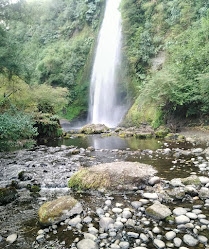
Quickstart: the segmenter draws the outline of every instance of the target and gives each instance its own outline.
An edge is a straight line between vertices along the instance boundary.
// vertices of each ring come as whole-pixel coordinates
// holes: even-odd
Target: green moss
[[[162,138],[166,137],[167,133],[168,135],[169,129],[167,128],[161,127],[163,128],[159,128],[155,133],[155,136],[158,138]]]
[[[94,189],[105,188],[108,184],[107,178],[102,173],[100,174],[98,173],[96,174],[86,169],[82,169],[73,175],[70,179],[68,183],[68,187],[77,190],[83,190]]]
[[[133,105],[126,116],[122,124],[127,127],[128,126],[133,126],[140,127],[142,123],[146,123],[151,125],[154,129],[158,128],[159,126],[163,124],[163,115],[161,110],[154,104],[150,103],[146,103],[146,104],[139,98],[138,98]]]

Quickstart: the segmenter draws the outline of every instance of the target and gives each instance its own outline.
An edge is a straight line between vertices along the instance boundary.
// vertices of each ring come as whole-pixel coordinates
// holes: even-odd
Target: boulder
[[[0,205],[4,205],[9,203],[16,199],[18,196],[17,190],[13,187],[9,187],[7,188],[0,188]]]
[[[157,171],[153,167],[149,165],[136,162],[115,162],[111,163],[101,164],[88,168],[82,169],[77,172],[73,175],[69,181],[69,187],[75,189],[81,189],[85,190],[90,189],[98,189],[118,191],[128,191],[135,190],[141,186],[148,183],[149,178],[154,175]]]
[[[47,202],[40,207],[39,212],[39,220],[42,225],[46,226],[56,224],[76,214],[80,214],[83,210],[81,204],[76,200],[70,196],[64,196],[49,202]]]
[[[155,203],[151,206],[146,209],[146,211],[145,211],[148,216],[150,216],[155,219],[158,220],[164,219],[172,214],[171,210],[167,207],[164,205],[160,203],[156,203],[158,202]]]
[[[108,132],[110,129],[106,126],[103,124],[88,124],[84,126],[83,126],[80,131],[80,133],[91,134],[99,134]]]
[[[198,176],[194,175],[192,175],[186,178],[182,178],[181,180],[184,185],[191,185],[200,186],[201,184],[201,182]]]

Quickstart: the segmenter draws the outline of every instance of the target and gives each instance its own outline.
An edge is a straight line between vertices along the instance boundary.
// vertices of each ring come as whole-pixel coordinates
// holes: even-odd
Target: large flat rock
[[[125,191],[136,190],[136,188],[140,188],[141,185],[148,183],[149,178],[153,176],[157,171],[150,165],[140,163],[136,162],[115,162],[111,163],[101,164],[88,168],[82,169],[73,175],[69,181],[69,187],[75,189],[80,189],[84,190],[91,189],[99,189],[121,191],[119,190]]]

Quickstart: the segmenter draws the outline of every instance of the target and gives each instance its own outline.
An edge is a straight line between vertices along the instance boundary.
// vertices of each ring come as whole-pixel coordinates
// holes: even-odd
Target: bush
[[[32,140],[37,134],[37,129],[33,127],[34,123],[31,116],[23,113],[19,111],[10,109],[10,110],[5,112],[1,115],[0,116],[0,151],[3,151],[8,150],[12,147],[24,146],[25,145],[29,143],[27,142],[32,142]]]

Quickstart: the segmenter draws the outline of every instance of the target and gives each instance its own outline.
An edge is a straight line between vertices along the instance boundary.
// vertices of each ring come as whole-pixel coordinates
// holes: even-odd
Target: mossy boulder
[[[47,202],[41,206],[38,213],[39,215],[39,221],[42,225],[47,226],[54,224],[56,224],[66,219],[71,216],[75,215],[76,214],[80,214],[83,210],[81,204],[76,200],[70,196],[63,196],[53,201]]]
[[[69,181],[68,187],[78,190],[86,190],[91,189],[96,190],[100,189],[114,191],[130,191],[135,190],[139,188],[143,185],[148,183],[149,178],[153,176],[157,171],[153,167],[149,165],[136,162],[112,162],[114,163],[109,163],[97,165],[89,168],[82,169],[73,175]]]
[[[145,211],[147,215],[157,220],[160,220],[164,219],[172,214],[171,210],[167,207],[164,205],[160,203],[154,203],[152,206],[148,207]]]
[[[83,126],[80,131],[80,133],[89,134],[99,134],[108,132],[111,130],[108,127],[103,124],[88,124],[84,126]]]
[[[191,185],[200,186],[201,184],[201,182],[198,176],[194,175],[190,176],[186,178],[181,179],[181,182],[185,185]]]
[[[0,188],[0,205],[4,205],[9,203],[16,199],[18,196],[17,190],[13,187],[9,187],[7,188]]]
[[[171,131],[169,129],[164,127],[162,127],[158,128],[155,132],[155,136],[158,138],[163,138],[167,136],[167,134]]]

